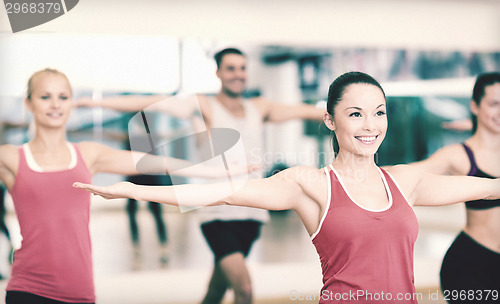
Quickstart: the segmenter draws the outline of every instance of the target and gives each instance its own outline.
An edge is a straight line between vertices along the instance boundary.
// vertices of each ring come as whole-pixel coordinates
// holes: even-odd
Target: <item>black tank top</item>
[[[476,163],[472,150],[464,143],[461,143],[465,149],[469,159],[471,166],[468,176],[472,176],[486,178],[490,178],[494,179],[495,177],[488,174],[479,169]],[[482,210],[500,206],[500,199],[492,200],[484,200],[480,199],[482,200],[477,200],[469,201],[465,203],[467,209],[478,210]]]

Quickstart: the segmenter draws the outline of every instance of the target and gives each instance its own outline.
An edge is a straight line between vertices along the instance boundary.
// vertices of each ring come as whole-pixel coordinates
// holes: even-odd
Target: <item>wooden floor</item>
[[[199,303],[205,291],[213,263],[212,255],[202,236],[199,226],[199,217],[196,212],[180,213],[176,208],[170,207],[162,211],[167,225],[170,251],[170,260],[166,267],[162,267],[159,254],[160,250],[153,218],[143,203],[138,213],[141,243],[141,261],[139,269],[134,259],[124,201],[103,202],[94,197],[91,220],[97,300],[98,304],[177,304]],[[319,302],[306,297],[318,297],[321,286],[321,271],[318,256],[299,218],[292,212],[272,213],[271,221],[263,227],[260,239],[256,242],[248,259],[248,263],[254,287],[255,303],[262,304],[300,303],[306,304]],[[462,224],[460,210],[440,207],[416,210],[420,226],[420,231],[415,250],[415,281],[418,291],[423,294],[420,304],[443,304],[442,297],[437,301],[433,297],[438,291],[438,273],[441,259]],[[7,223],[18,244],[15,216],[11,211],[7,216]],[[4,304],[3,294],[7,281],[3,279],[0,283],[0,304]],[[224,303],[231,303],[231,294],[229,292]],[[298,294],[306,299],[300,300]]]

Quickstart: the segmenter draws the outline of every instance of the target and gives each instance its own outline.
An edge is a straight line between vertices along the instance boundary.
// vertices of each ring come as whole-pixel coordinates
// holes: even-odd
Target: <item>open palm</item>
[[[106,199],[126,198],[128,193],[133,184],[129,182],[120,182],[113,185],[107,186],[99,186],[77,182],[73,183],[73,187],[88,191],[96,195],[98,195]]]

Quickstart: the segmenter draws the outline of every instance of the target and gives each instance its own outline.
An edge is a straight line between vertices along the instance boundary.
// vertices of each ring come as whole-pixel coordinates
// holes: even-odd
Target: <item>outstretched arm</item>
[[[257,105],[261,110],[265,119],[270,122],[280,122],[293,119],[307,119],[311,120],[322,121],[326,110],[321,108],[318,108],[312,105],[301,103],[297,105],[289,105],[268,101],[264,99],[256,99],[255,101]]]
[[[191,117],[196,111],[199,112],[201,111],[197,95],[179,96],[153,95],[125,95],[123,96],[107,97],[97,101],[93,101],[92,99],[87,97],[81,98],[75,101],[75,107],[99,107],[111,109],[124,112],[152,111],[165,113],[175,117],[183,119]]]
[[[193,206],[216,205],[229,205],[253,207],[271,210],[279,210],[294,209],[301,202],[307,199],[307,196],[296,181],[286,179],[285,170],[269,178],[263,179],[210,184],[200,184],[168,186],[147,186],[137,185],[127,182],[123,182],[104,187],[79,183],[74,184],[75,187],[85,190],[108,199],[121,198],[132,198],[139,200],[151,201],[171,205]]]
[[[140,111],[155,103],[168,98],[168,96],[164,95],[124,95],[122,96],[107,97],[99,100],[94,101],[89,97],[83,97],[76,100],[74,105],[77,107],[99,107],[113,109],[118,111],[127,112],[135,112]]]
[[[133,151],[114,149],[98,143],[90,142],[81,142],[79,146],[85,157],[90,170],[92,174],[99,172],[113,173],[125,175],[148,174],[169,174],[187,177],[216,178],[226,177],[228,174],[224,167],[216,166],[196,165],[188,161],[176,158],[159,156]],[[258,166],[232,167],[229,174],[236,175],[240,175],[260,168]]]
[[[427,206],[452,204],[466,201],[482,199],[500,199],[500,179],[491,179],[466,176],[444,176],[429,174],[424,174],[416,190],[415,205]]]
[[[464,148],[461,144],[452,144],[439,149],[426,159],[409,164],[411,166],[433,174],[448,175],[466,175],[469,164],[467,158]]]
[[[399,165],[390,169],[402,187],[403,191],[412,204],[420,206],[437,206],[463,202],[471,200],[484,199],[500,199],[500,179],[492,179],[467,176],[446,176],[431,174],[417,168],[405,165]]]

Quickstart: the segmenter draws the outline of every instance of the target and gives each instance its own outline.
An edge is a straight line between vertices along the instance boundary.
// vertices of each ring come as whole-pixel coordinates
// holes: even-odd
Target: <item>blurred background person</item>
[[[99,143],[89,142],[69,143],[66,138],[66,124],[73,106],[72,102],[73,92],[67,76],[55,69],[45,69],[36,72],[31,76],[28,82],[25,104],[32,114],[35,128],[33,138],[22,146],[6,145],[0,146],[0,179],[5,185],[12,197],[22,236],[22,247],[15,252],[11,276],[7,285],[6,304],[29,303],[51,303],[55,300],[61,303],[95,303],[95,298],[92,255],[89,228],[90,205],[91,197],[72,190],[71,183],[75,180],[83,179],[90,182],[92,175],[98,172],[106,172],[125,175],[140,173],[134,160],[146,161],[144,169],[149,169],[151,173],[168,173],[168,166],[176,167],[179,163],[183,167],[190,165],[186,162],[158,156],[147,157],[145,153],[113,149]],[[220,177],[226,174],[225,170],[201,167],[194,172],[184,171],[188,176],[211,177]]]
[[[240,156],[250,164],[263,165],[264,142],[263,137],[263,122],[281,122],[293,119],[308,119],[321,121],[325,111],[312,105],[301,104],[293,106],[269,101],[263,98],[252,98],[248,99],[243,97],[247,76],[245,55],[239,49],[227,48],[216,53],[214,57],[217,65],[216,74],[222,86],[216,96],[198,95],[195,101],[189,104],[185,99],[166,98],[168,96],[132,96],[110,97],[95,102],[88,98],[78,99],[78,106],[103,107],[123,111],[159,111],[183,118],[191,117],[201,114],[204,121],[202,128],[230,128],[239,131],[245,150],[245,155]],[[253,297],[250,274],[245,262],[253,244],[260,234],[261,225],[269,220],[268,211],[258,209],[227,206],[220,206],[202,211],[202,231],[214,255],[214,268],[203,303],[220,303],[229,288],[233,290],[235,303],[250,303]],[[210,142],[199,142],[199,152],[210,153]],[[252,179],[263,177],[263,169],[251,175]],[[196,113],[199,108],[202,113]]]
[[[486,290],[500,290],[500,200],[474,200],[465,203],[466,211],[466,225],[456,238],[444,257],[440,272],[441,286],[444,294],[449,296],[449,303],[471,303],[471,297],[453,297],[450,292],[473,294],[474,303],[496,303],[492,297],[486,298]],[[478,74],[473,90],[470,108],[472,114],[473,130],[473,135],[462,143],[450,145],[442,148],[433,154],[427,159],[413,165],[435,174],[465,175],[489,178],[500,178],[500,73],[496,72]]]

